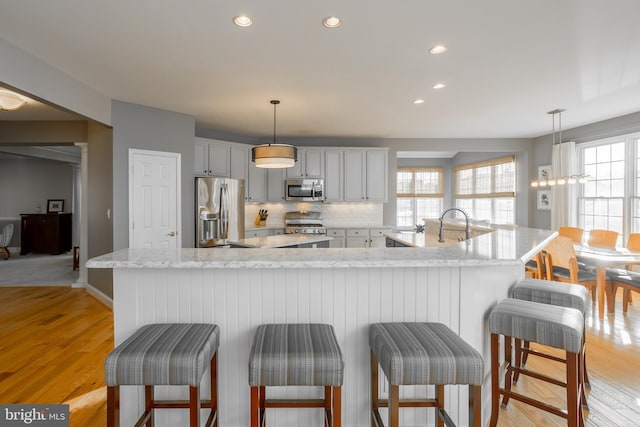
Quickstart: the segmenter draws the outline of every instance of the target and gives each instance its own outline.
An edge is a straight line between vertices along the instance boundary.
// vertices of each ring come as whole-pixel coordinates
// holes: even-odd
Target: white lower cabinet
[[[327,236],[334,238],[329,241],[329,248],[346,248],[346,230],[341,228],[340,229],[334,228],[327,228]]]
[[[373,228],[369,229],[365,228],[351,228],[346,230],[346,247],[351,248],[359,248],[366,247],[364,248],[377,247],[385,247],[385,238],[384,234],[390,232],[392,228]]]

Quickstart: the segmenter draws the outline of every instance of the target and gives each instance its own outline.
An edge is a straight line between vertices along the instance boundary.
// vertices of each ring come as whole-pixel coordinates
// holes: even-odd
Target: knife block
[[[261,215],[257,215],[255,221],[255,225],[258,226],[266,226],[266,217],[263,218]]]

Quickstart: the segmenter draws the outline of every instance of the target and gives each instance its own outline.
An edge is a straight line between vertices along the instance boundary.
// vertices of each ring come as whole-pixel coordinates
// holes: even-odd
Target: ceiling
[[[79,0],[35,1],[23,2],[0,0],[0,37],[111,98],[193,115],[199,128],[265,138],[273,133],[273,108],[269,100],[278,98],[277,135],[297,137],[457,138],[530,138],[550,133],[551,121],[546,111],[564,107],[563,129],[640,111],[640,39],[637,28],[640,0],[548,0],[526,1],[500,0],[404,0],[395,2],[375,0],[304,2],[297,0],[229,0],[178,2],[172,0],[88,2]],[[255,23],[246,29],[233,25],[232,17],[246,13]],[[325,29],[320,21],[331,14],[343,19],[342,27]],[[439,43],[448,46],[448,52],[433,56],[427,51]],[[448,85],[442,90],[431,89],[439,81]],[[412,104],[417,97],[426,100],[421,105]]]

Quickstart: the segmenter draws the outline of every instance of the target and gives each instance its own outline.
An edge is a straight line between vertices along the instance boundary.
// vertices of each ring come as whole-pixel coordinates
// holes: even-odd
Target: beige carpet
[[[33,254],[22,256],[12,251],[12,256],[7,260],[0,258],[0,286],[70,286],[78,280],[79,271],[72,271],[72,254],[51,255]]]

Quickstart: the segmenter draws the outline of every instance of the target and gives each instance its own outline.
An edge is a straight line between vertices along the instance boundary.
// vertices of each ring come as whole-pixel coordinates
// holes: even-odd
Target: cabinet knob
[[[173,237],[177,236],[176,235],[176,232],[172,231],[168,233],[168,236]]]

